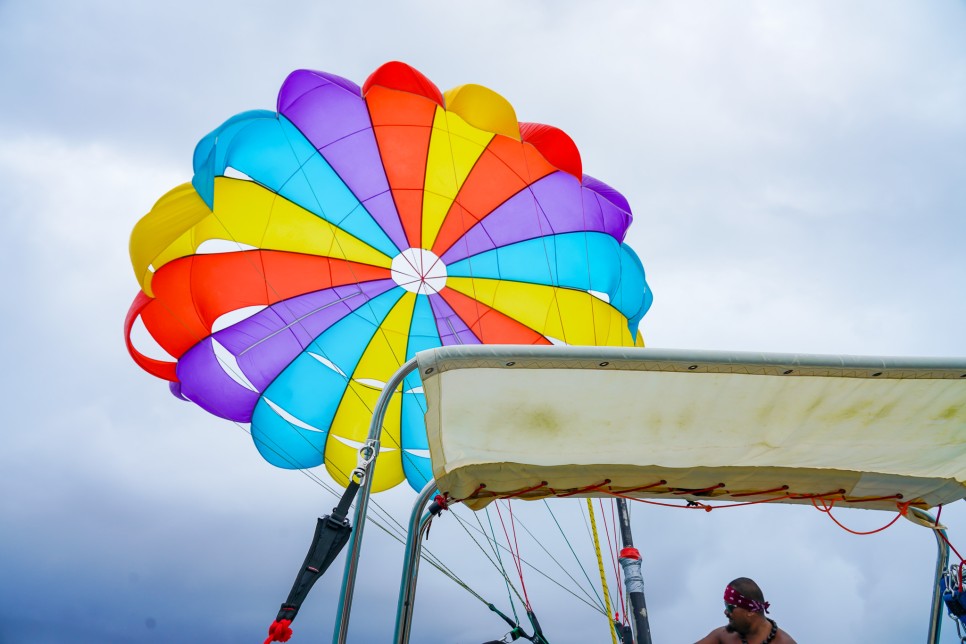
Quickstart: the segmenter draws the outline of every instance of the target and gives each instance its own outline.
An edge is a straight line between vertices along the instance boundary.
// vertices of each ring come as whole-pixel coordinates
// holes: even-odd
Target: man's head
[[[725,614],[729,619],[728,630],[746,634],[750,631],[756,621],[763,618],[763,613],[769,609],[769,603],[764,601],[763,593],[758,585],[752,579],[742,577],[736,579],[729,583],[724,592]]]

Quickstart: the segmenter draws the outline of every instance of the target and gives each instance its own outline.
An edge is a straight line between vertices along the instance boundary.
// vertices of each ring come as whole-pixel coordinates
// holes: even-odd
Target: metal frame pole
[[[349,619],[366,514],[371,488],[372,478],[379,450],[379,438],[389,402],[396,389],[410,373],[417,369],[417,359],[412,358],[399,368],[386,384],[379,397],[375,406],[366,445],[360,449],[364,479],[357,498],[353,524],[354,528],[349,541],[333,640],[334,644],[345,644],[347,635]]]
[[[940,587],[941,578],[948,565],[950,551],[947,541],[943,538],[946,534],[945,528],[939,524],[931,514],[917,508],[910,507],[908,511],[914,514],[916,518],[910,518],[907,513],[906,518],[915,523],[931,529],[937,541],[937,559],[930,612],[930,619],[927,640],[927,644],[939,644],[941,632],[943,609],[944,604]]]
[[[421,492],[413,506],[408,529],[405,558],[401,578],[395,625],[395,643],[400,644],[407,644],[409,640],[417,580],[422,548],[422,540],[432,518],[438,514],[431,511],[422,514],[425,507],[436,494],[436,481],[430,481]]]

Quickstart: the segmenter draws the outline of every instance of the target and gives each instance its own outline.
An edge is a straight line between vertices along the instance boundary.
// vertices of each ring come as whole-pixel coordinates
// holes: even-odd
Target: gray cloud
[[[328,70],[360,82],[381,63],[395,58],[414,64],[444,89],[470,81],[490,86],[512,101],[520,119],[558,125],[579,143],[586,171],[623,191],[636,213],[628,241],[642,257],[657,299],[641,327],[650,346],[744,350],[903,355],[964,355],[966,175],[966,10],[959,4],[793,2],[690,6],[675,2],[619,3],[590,10],[585,3],[502,2],[462,7],[416,2],[330,7],[305,1],[281,10],[250,2],[145,6],[41,2],[0,4],[0,83],[9,90],[0,110],[0,207],[6,225],[0,267],[6,279],[2,304],[6,441],[1,453],[3,546],[0,550],[0,641],[71,642],[259,641],[285,595],[319,513],[327,512],[335,499],[303,475],[273,469],[260,459],[243,430],[169,396],[164,384],[139,371],[126,354],[119,331],[136,286],[125,255],[131,226],[167,189],[190,179],[192,147],[201,136],[238,111],[271,107],[285,74],[301,66]],[[880,535],[854,538],[809,507],[758,507],[705,513],[634,506],[656,643],[696,639],[721,623],[720,589],[728,579],[746,573],[760,580],[782,625],[802,640],[912,641],[924,632],[934,554],[931,534],[903,520]],[[502,623],[467,593],[424,564],[415,624],[418,642],[481,642],[504,634]],[[385,641],[391,631],[402,548],[370,525],[352,629],[353,641]],[[527,588],[551,641],[602,641],[604,619],[560,588],[527,570]],[[451,515],[443,515],[429,545],[485,598],[509,612],[506,586]],[[341,560],[318,586],[296,623],[296,641],[329,636]],[[514,509],[576,579],[584,579],[541,504]],[[592,576],[596,568],[573,504],[554,503]],[[843,510],[836,516],[863,530],[889,521],[885,513]],[[521,537],[524,554],[557,579],[567,578],[529,537]],[[398,489],[375,499],[405,521],[413,494]],[[966,516],[958,503],[942,512],[962,547]],[[947,619],[944,643],[956,639]]]

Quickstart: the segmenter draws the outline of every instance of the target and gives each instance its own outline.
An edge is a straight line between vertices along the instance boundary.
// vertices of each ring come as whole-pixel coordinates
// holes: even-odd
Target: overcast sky
[[[521,120],[553,124],[569,133],[581,150],[585,171],[622,191],[636,215],[627,240],[643,261],[656,301],[640,327],[652,347],[878,355],[966,356],[966,4],[959,2],[613,2],[363,3],[287,2],[71,2],[0,0],[0,203],[5,233],[0,244],[5,411],[0,471],[0,642],[261,642],[300,564],[317,517],[336,500],[307,476],[275,469],[260,458],[244,431],[168,394],[166,384],[138,370],[125,351],[121,323],[137,288],[126,253],[132,225],[169,189],[191,178],[191,156],[196,141],[234,113],[274,108],[276,91],[290,70],[324,69],[361,83],[382,62],[401,59],[422,71],[443,90],[465,83],[485,84],[509,99]],[[810,507],[794,506],[691,512],[634,505],[635,538],[645,557],[646,588],[655,644],[694,641],[722,622],[721,589],[739,574],[757,578],[774,607],[773,616],[800,642],[923,641],[935,550],[931,533],[904,520],[874,537],[852,537]],[[423,567],[413,642],[483,642],[507,631],[485,606],[428,567]],[[359,642],[389,641],[403,548],[369,525],[349,639]],[[529,594],[550,642],[609,641],[603,618],[579,600],[528,571]],[[429,545],[487,600],[510,612],[506,587],[452,515],[435,525]],[[295,642],[330,641],[342,559],[314,592],[295,624]],[[572,556],[542,503],[518,511],[545,546],[561,559]],[[586,530],[572,504],[553,504],[589,565]],[[966,552],[966,507],[960,501],[942,511],[954,543]],[[843,509],[838,518],[866,530],[889,522],[889,513]],[[415,494],[401,488],[375,498],[403,522]],[[525,557],[546,558],[537,544],[520,536]],[[944,643],[957,642],[952,621],[944,617]],[[539,568],[575,586],[549,561]]]

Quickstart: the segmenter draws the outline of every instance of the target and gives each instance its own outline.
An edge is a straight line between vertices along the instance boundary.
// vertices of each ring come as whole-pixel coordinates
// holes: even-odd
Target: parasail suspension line
[[[608,630],[611,634],[612,644],[618,644],[615,632],[611,624],[611,607],[609,593],[597,529],[592,500],[588,497],[586,500],[587,508],[590,519],[596,556],[601,579],[602,591],[604,597],[606,614],[608,622]]]
[[[517,623],[519,622],[519,618],[516,612],[515,603],[511,591],[511,584],[508,576],[502,561],[502,557],[496,544],[497,544],[492,518],[487,507],[486,512],[492,540],[490,545],[495,555],[506,586],[511,608]],[[474,512],[474,516],[482,529],[483,525],[479,518]],[[491,604],[491,610],[496,610],[494,609]]]

